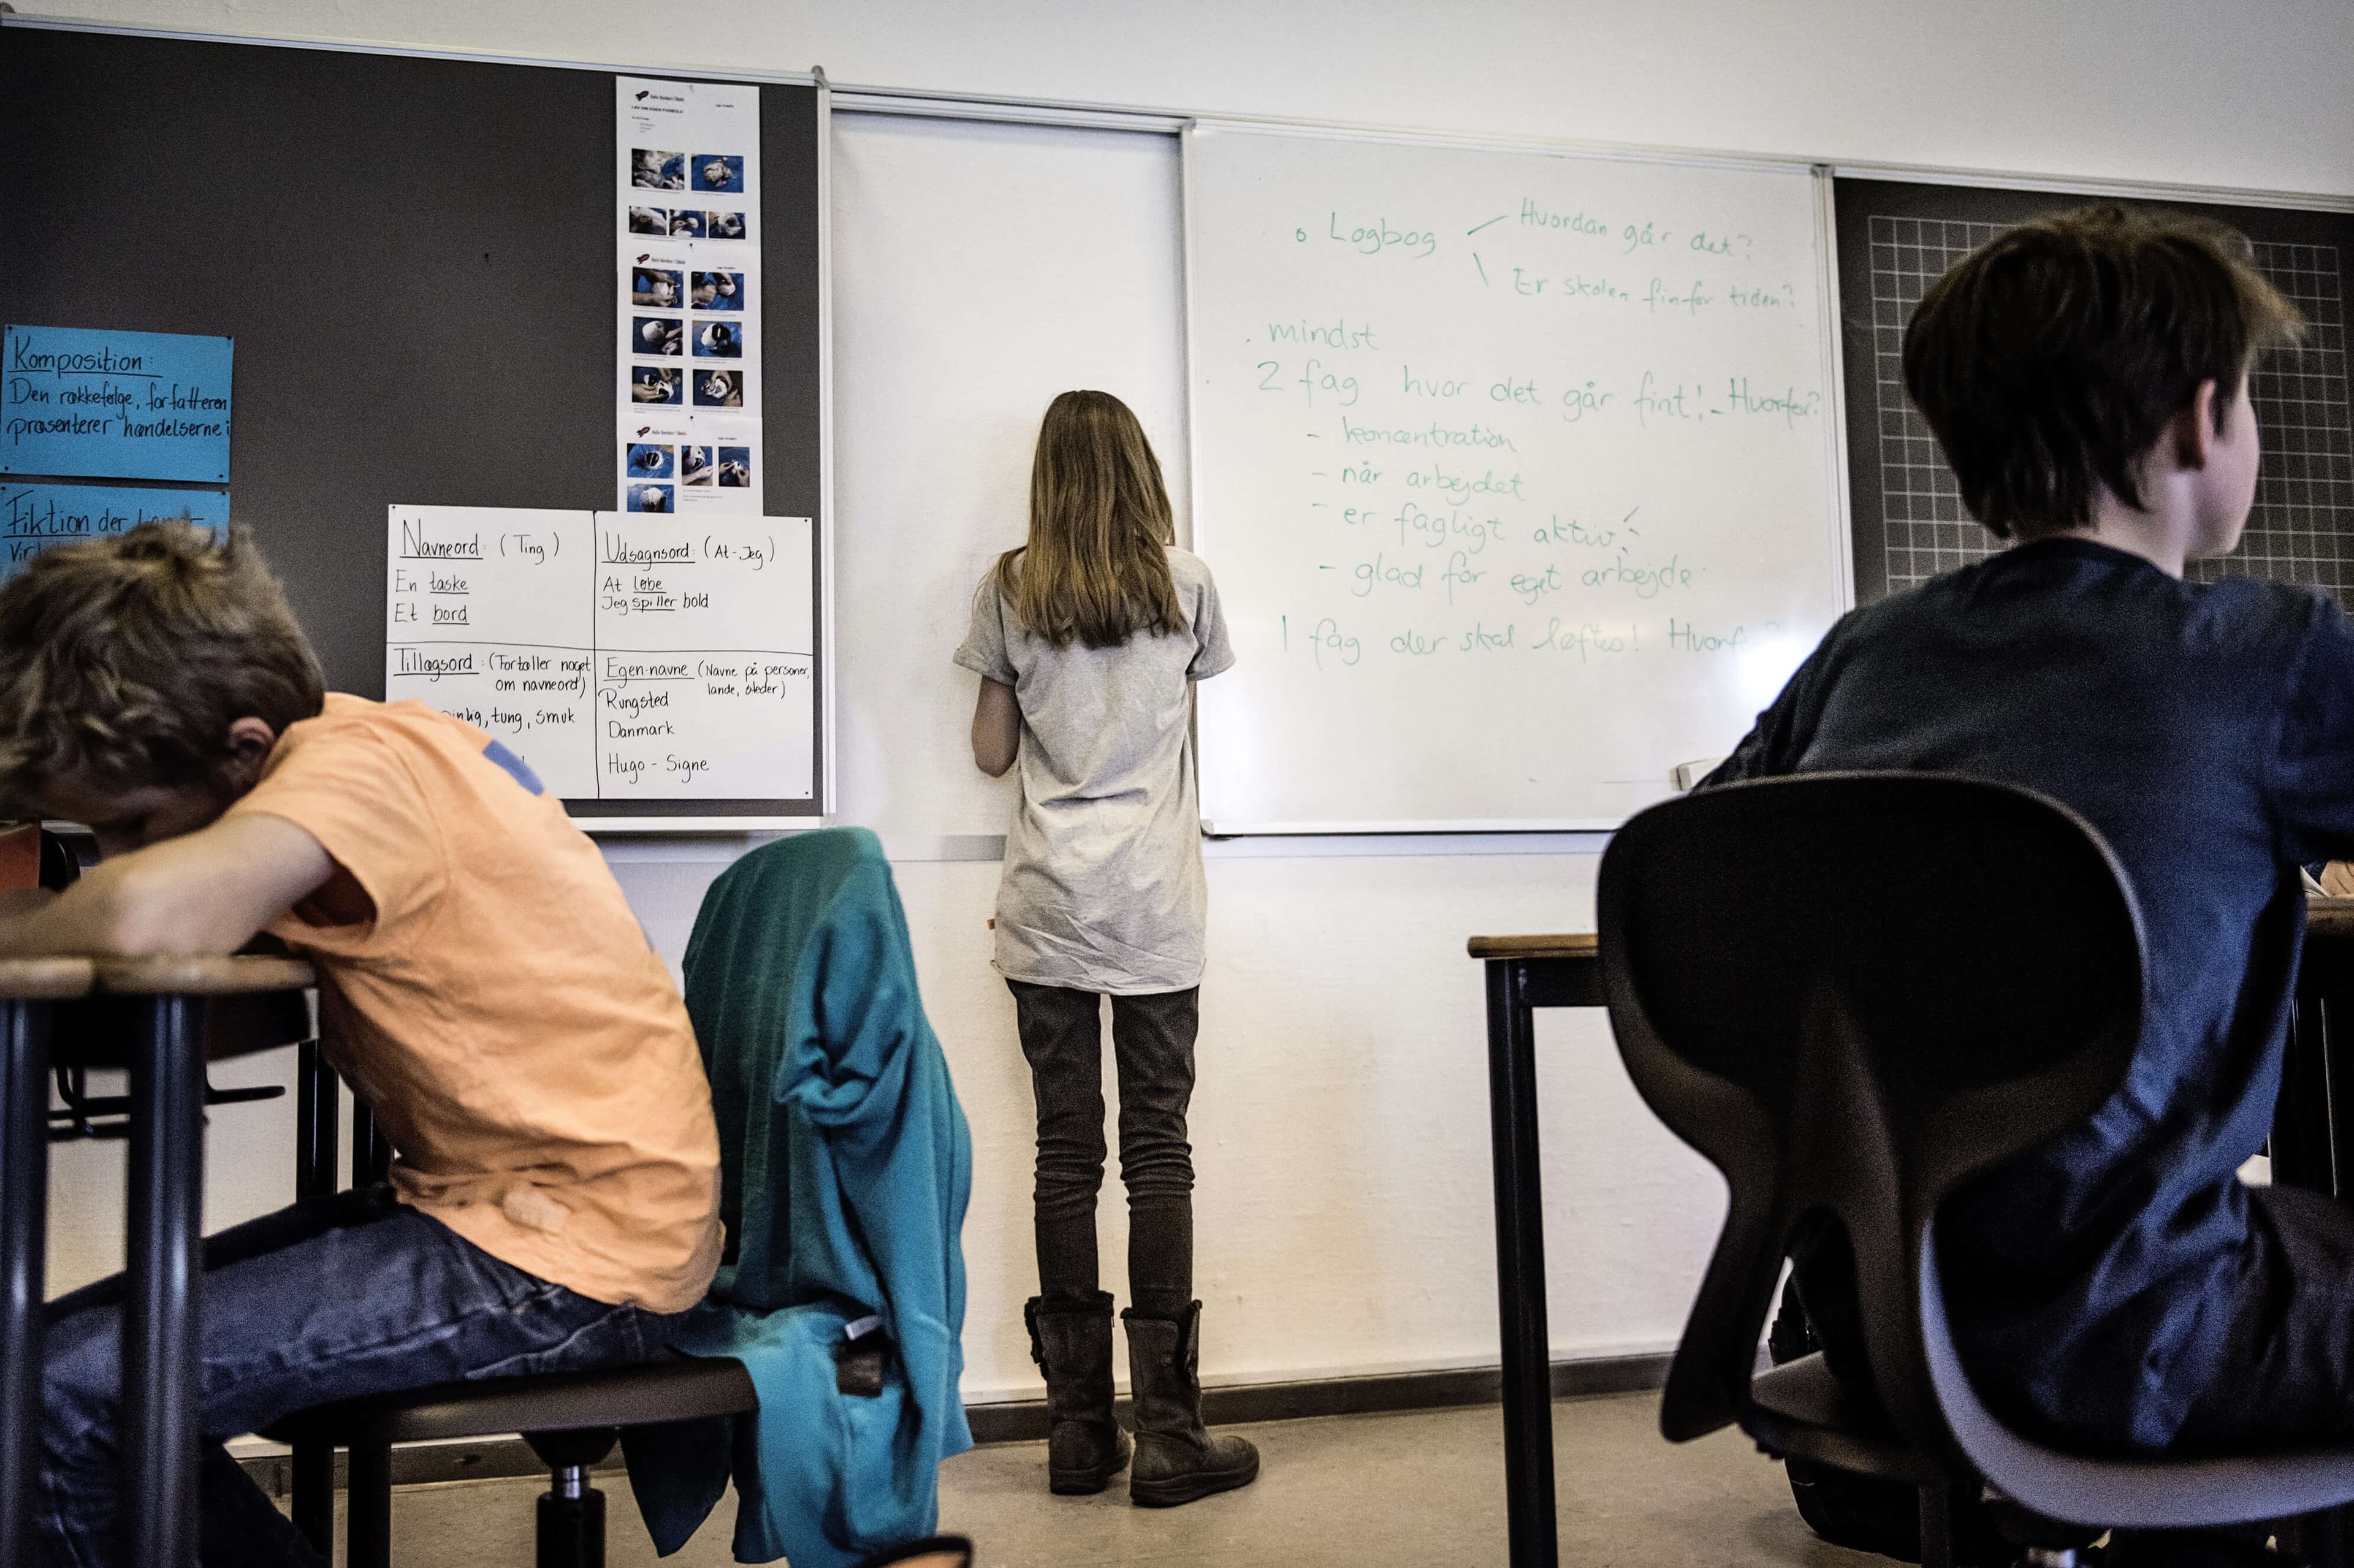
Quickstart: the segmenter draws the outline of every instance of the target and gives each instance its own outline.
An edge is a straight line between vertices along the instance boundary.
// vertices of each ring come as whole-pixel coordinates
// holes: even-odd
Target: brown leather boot
[[[1238,1436],[1208,1435],[1201,1421],[1198,1374],[1198,1326],[1202,1304],[1195,1300],[1180,1316],[1150,1315],[1131,1308],[1121,1314],[1128,1334],[1137,1442],[1130,1488],[1132,1503],[1148,1507],[1176,1506],[1246,1485],[1257,1478],[1259,1458],[1254,1446]]]
[[[1098,1494],[1131,1457],[1132,1443],[1115,1420],[1111,1330],[1112,1297],[1099,1291],[1092,1299],[1073,1302],[1034,1298],[1024,1306],[1034,1357],[1046,1379],[1050,1418],[1049,1457],[1050,1490],[1060,1495]]]

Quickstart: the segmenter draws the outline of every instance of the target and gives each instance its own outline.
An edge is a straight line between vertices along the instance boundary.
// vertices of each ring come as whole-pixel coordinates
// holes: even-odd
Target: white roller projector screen
[[[1195,125],[1184,147],[1195,537],[1219,581],[1239,663],[1202,689],[1202,809],[1212,833],[1608,828],[1672,791],[1675,765],[1727,751],[1840,611],[1847,598],[1830,291],[1819,180],[1803,169],[1580,156]]]

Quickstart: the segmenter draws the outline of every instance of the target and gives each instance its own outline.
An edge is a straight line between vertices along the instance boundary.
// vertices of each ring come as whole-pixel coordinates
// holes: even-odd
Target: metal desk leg
[[[2293,1013],[2284,1065],[2283,1079],[2270,1143],[2274,1183],[2333,1193],[2338,1189],[2329,1060],[2325,1037],[2323,1010],[2320,999],[2301,985]]]
[[[298,1051],[297,1107],[296,1192],[299,1197],[332,1195],[338,1189],[335,1168],[340,1135],[340,1104],[338,1077],[324,1059],[319,1041],[303,1042]]]
[[[40,1449],[47,1176],[50,1004],[43,1001],[0,1000],[0,1049],[5,1052],[5,1078],[0,1078],[0,1563],[23,1563],[34,1560],[30,1518]]]
[[[355,1440],[347,1450],[346,1568],[391,1568],[390,1468],[391,1447],[384,1442]]]
[[[2354,1115],[2348,1097],[2354,1093],[2354,1032],[2347,1027],[2347,999],[2317,990],[2312,995],[2298,997],[2295,1017],[2299,1030],[2311,1029],[2318,1040],[2322,1069],[2321,1074],[2329,1137],[2329,1163],[2334,1183],[2329,1190],[2343,1199],[2354,1181]]]
[[[1506,959],[1486,962],[1491,1116],[1510,1560],[1514,1568],[1555,1568],[1557,1552],[1550,1369],[1533,1054],[1533,1017],[1525,997],[1525,971],[1520,961]]]
[[[132,1058],[127,1306],[123,1358],[128,1562],[180,1565],[196,1561],[197,1537],[196,1479],[199,1395],[204,1054],[202,998],[166,995],[151,1000],[149,1022]]]
[[[302,1044],[298,1065],[296,1188],[298,1197],[331,1196],[337,1189],[336,1162],[340,1118],[338,1078],[323,1058],[319,1042]],[[292,1520],[323,1558],[333,1556],[334,1448],[330,1443],[313,1441],[294,1444],[292,1457]]]

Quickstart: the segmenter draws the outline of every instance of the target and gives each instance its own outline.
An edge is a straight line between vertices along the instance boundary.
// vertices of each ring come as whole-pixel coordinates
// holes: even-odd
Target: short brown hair
[[[2304,323],[2296,309],[2254,270],[2250,241],[2221,222],[2177,214],[2145,214],[2105,204],[2047,216],[2009,229],[1962,259],[1932,283],[1904,332],[1904,387],[1939,440],[1968,510],[1998,537],[2032,536],[2090,524],[2098,486],[2133,507],[2142,504],[2135,467],[2158,441],[2165,422],[2190,406],[2202,381],[2215,381],[2218,428],[2259,352],[2296,339]]]
[[[21,808],[28,795],[60,775],[82,771],[110,789],[203,780],[226,758],[228,728],[239,717],[258,716],[278,732],[323,710],[323,685],[317,660],[248,530],[233,525],[220,542],[190,522],[143,523],[122,535],[57,547],[37,556],[0,589],[0,804]]]
[[[1134,413],[1119,397],[1097,390],[1073,390],[1055,397],[1043,419],[1034,458],[1027,545],[1001,557],[997,580],[1025,630],[1060,648],[1076,640],[1089,649],[1119,646],[1140,629],[1159,636],[1182,630],[1187,625],[1164,551],[1173,541],[1172,517],[1160,465]]]

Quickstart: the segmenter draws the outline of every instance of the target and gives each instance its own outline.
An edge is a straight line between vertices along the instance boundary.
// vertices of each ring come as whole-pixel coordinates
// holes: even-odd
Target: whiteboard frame
[[[1193,545],[1201,546],[1204,484],[1199,422],[1194,414],[1193,370],[1195,311],[1195,136],[1205,132],[1416,146],[1806,176],[1815,217],[1821,371],[1831,388],[1831,416],[1825,423],[1825,478],[1833,500],[1826,543],[1831,553],[1829,581],[1838,614],[1854,607],[1850,496],[1845,456],[1847,437],[1842,386],[1832,167],[1788,158],[1766,159],[1611,146],[1596,152],[1580,143],[1432,135],[1413,132],[1346,129],[1254,119],[1200,116],[1186,121],[1180,129],[1182,239],[1184,257],[1182,301],[1189,477]],[[1233,821],[1204,817],[1201,831],[1205,838],[1294,837],[1614,832],[1628,819],[1623,816],[1546,818]]]
[[[1827,307],[1822,325],[1823,374],[1831,390],[1829,425],[1834,435],[1829,458],[1831,482],[1836,498],[1835,561],[1836,602],[1842,616],[1856,605],[1854,561],[1851,477],[1848,461],[1848,438],[1842,332],[1843,312],[1838,259],[1834,172],[1829,165],[1817,165],[1813,172],[1819,228],[1821,296]]]

